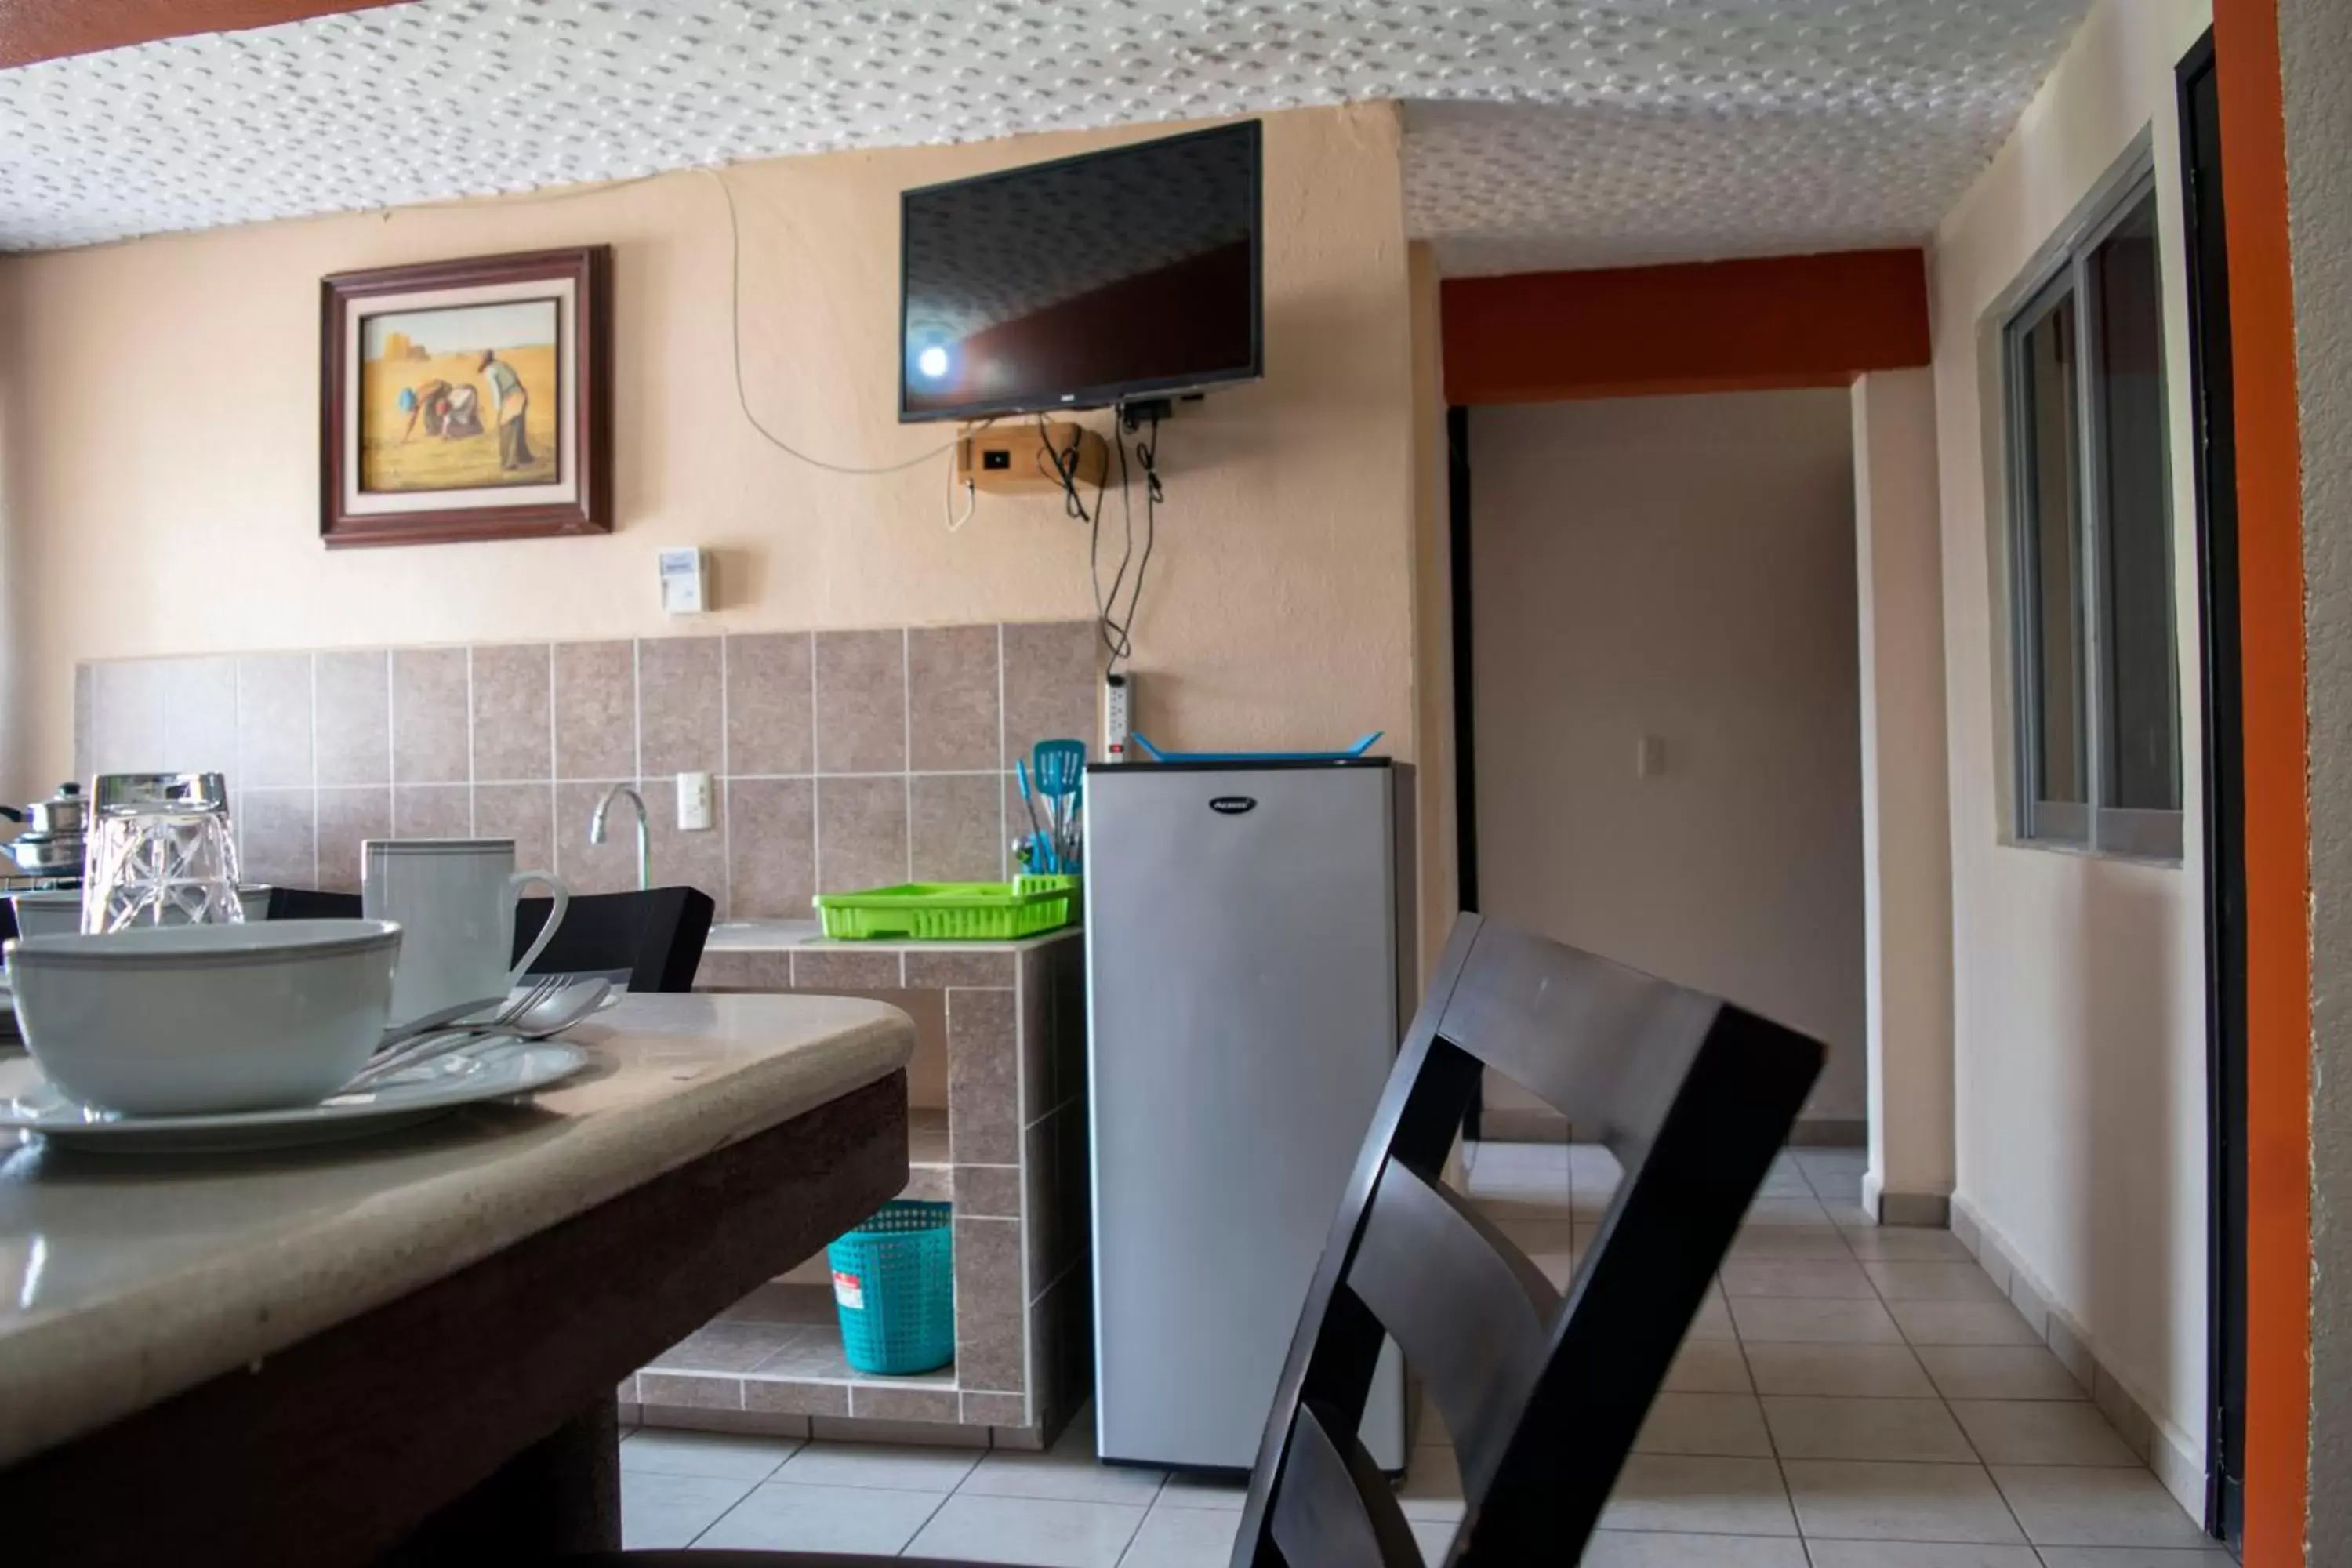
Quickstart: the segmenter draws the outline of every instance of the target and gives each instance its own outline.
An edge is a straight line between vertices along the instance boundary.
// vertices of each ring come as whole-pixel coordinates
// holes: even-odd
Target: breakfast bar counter
[[[26,1562],[124,1560],[191,1541],[228,1561],[359,1561],[415,1542],[612,1545],[614,1385],[646,1360],[904,1186],[910,1020],[883,1003],[831,996],[635,995],[572,1033],[592,1064],[528,1103],[478,1106],[382,1138],[246,1155],[100,1155],[0,1133],[0,1501]],[[32,1085],[31,1062],[0,1058],[0,1098]]]

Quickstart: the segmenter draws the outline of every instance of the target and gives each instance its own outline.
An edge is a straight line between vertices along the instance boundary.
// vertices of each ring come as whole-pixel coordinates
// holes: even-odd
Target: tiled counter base
[[[1075,929],[1013,944],[808,943],[747,948],[740,928],[720,928],[701,963],[698,989],[943,995],[947,1110],[912,1112],[908,1196],[953,1202],[957,1354],[952,1366],[916,1377],[869,1377],[847,1367],[828,1288],[783,1280],[765,1286],[623,1384],[624,1414],[653,1425],[724,1431],[1038,1448],[1049,1442],[1089,1394],[1092,1358],[1082,940]]]

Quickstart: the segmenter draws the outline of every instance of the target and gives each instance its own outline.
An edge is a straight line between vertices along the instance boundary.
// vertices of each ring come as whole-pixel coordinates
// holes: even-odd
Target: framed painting
[[[422,264],[330,276],[321,281],[321,537],[330,548],[606,532],[611,530],[609,247],[591,247]]]

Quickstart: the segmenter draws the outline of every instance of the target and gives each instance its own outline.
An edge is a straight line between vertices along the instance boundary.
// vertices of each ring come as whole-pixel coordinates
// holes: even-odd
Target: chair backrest
[[[629,989],[640,992],[685,992],[690,990],[715,912],[714,900],[696,888],[678,886],[614,893],[573,895],[552,941],[532,965],[532,973],[627,973]],[[524,899],[517,908],[514,956],[520,958],[545,923],[551,903],[547,899]]]
[[[1262,1443],[1233,1561],[1236,1568],[1406,1568],[1423,1562],[1393,1492],[1356,1436],[1384,1337],[1393,1336],[1453,1436],[1467,1508],[1449,1563],[1576,1563],[1706,1289],[1822,1067],[1822,1044],[1722,1002],[1479,917],[1461,916],[1402,1047],[1310,1289]],[[1615,1198],[1563,1297],[1508,1239],[1441,1179],[1482,1068],[1499,1070],[1609,1146],[1623,1169]]]
[[[266,916],[267,921],[362,918],[362,900],[361,894],[277,886],[273,886],[268,897]]]

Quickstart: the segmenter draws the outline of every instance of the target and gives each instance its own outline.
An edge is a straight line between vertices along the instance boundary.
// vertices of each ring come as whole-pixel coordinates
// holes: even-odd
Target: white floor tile
[[[1707,1295],[1704,1297],[1687,1331],[1688,1340],[1734,1341],[1737,1337],[1734,1323],[1726,1300],[1716,1287],[1710,1285]]]
[[[1238,1510],[1243,1508],[1246,1498],[1246,1482],[1175,1472],[1170,1474],[1159,1496],[1159,1506]]]
[[[1731,1314],[1742,1342],[1840,1343],[1899,1343],[1903,1339],[1895,1321],[1878,1301],[1790,1298],[1741,1298],[1731,1302]]]
[[[1601,1522],[1607,1529],[1739,1535],[1791,1536],[1797,1530],[1779,1466],[1770,1459],[1635,1455],[1627,1459]]]
[[[1633,1447],[1635,1453],[1706,1456],[1769,1458],[1774,1450],[1755,1395],[1747,1393],[1721,1394],[1661,1393],[1655,1399]]]
[[[1609,1531],[1600,1531],[1591,1538],[1580,1561],[1581,1568],[1808,1568],[1804,1545],[1797,1540],[1783,1538]]]
[[[1800,1523],[1807,1537],[2022,1545],[2024,1538],[1988,1472],[1981,1465],[1793,1459],[1782,1461]]]
[[[1395,1493],[1407,1519],[1446,1521],[1458,1521],[1465,1510],[1455,1450],[1450,1447],[1425,1447],[1414,1448],[1409,1458],[1407,1473]]]
[[[1431,1568],[1442,1563],[1450,1549],[1458,1528],[1458,1521],[1440,1521],[1408,1519],[1407,1525],[1422,1552],[1424,1563]]]
[[[788,1459],[773,1479],[800,1485],[883,1488],[931,1492],[948,1492],[962,1482],[982,1459],[983,1451],[887,1445],[816,1442],[809,1444]]]
[[[1750,1341],[1742,1347],[1759,1394],[1863,1397],[1933,1397],[1937,1392],[1915,1353],[1907,1345],[1893,1344],[1786,1343]]]
[[[763,1551],[833,1552],[887,1555],[901,1552],[946,1500],[944,1494],[870,1487],[812,1486],[773,1481],[758,1486],[695,1542],[698,1547]]]
[[[1941,1399],[1790,1396],[1769,1396],[1762,1401],[1774,1448],[1784,1458],[1967,1462],[1978,1457]]]
[[[1808,1541],[1813,1568],[2041,1568],[2033,1549],[2029,1546],[1815,1540]]]
[[[1895,1300],[1888,1306],[1906,1340],[1915,1345],[2042,1345],[2042,1338],[2007,1301]]]
[[[2215,1544],[2201,1549],[2187,1550],[2126,1548],[2043,1547],[2040,1554],[2045,1568],[2239,1568],[2238,1559]]]
[[[1831,1224],[1828,1212],[1822,1202],[1809,1194],[1801,1197],[1759,1197],[1750,1205],[1745,1222],[1749,1226],[1821,1226]]]
[[[1964,1244],[1948,1231],[1905,1226],[1884,1226],[1849,1232],[1845,1238],[1856,1257],[1866,1259],[1969,1262],[1973,1261]]]
[[[1732,1258],[1724,1263],[1719,1274],[1724,1291],[1728,1298],[1762,1297],[1872,1300],[1877,1293],[1860,1265],[1849,1259]]]
[[[690,1543],[754,1488],[753,1480],[624,1469],[620,1476],[625,1549],[679,1548]]]
[[[1150,1510],[1119,1563],[1119,1568],[1228,1568],[1241,1516],[1235,1510],[1155,1507]]]
[[[1025,1564],[1032,1568],[1113,1568],[1137,1534],[1148,1510],[1139,1506],[959,1494],[947,1499],[907,1548],[908,1554],[961,1561]]]
[[[2145,1470],[2095,1468],[2001,1466],[1992,1470],[2000,1488],[2030,1538],[2039,1545],[2200,1548],[2206,1543],[2202,1533],[2153,1475]]]
[[[1669,1368],[1662,1387],[1664,1392],[1706,1394],[1744,1394],[1753,1391],[1747,1363],[1737,1340],[1712,1340],[1695,1337],[1685,1341]]]
[[[1886,1301],[2006,1302],[2007,1298],[1976,1262],[1874,1259],[1861,1266]]]
[[[1918,1346],[1916,1353],[1946,1399],[2046,1400],[2080,1401],[2088,1398],[2082,1386],[2049,1350],[2038,1345]]]
[[[1842,1234],[1834,1226],[1826,1224],[1808,1225],[1753,1226],[1738,1230],[1727,1255],[1727,1261],[1779,1259],[1846,1261],[1853,1256]]]
[[[979,1463],[957,1489],[960,1495],[985,1495],[1119,1503],[1148,1507],[1160,1490],[1165,1474],[1156,1469],[1105,1465],[1092,1456],[1088,1443],[1074,1452],[1059,1447],[1048,1453],[992,1452]]]
[[[1990,1465],[2054,1465],[2137,1468],[2142,1463],[2095,1406],[2084,1401],[1955,1400],[1950,1407],[1981,1458]]]
[[[629,1435],[620,1446],[619,1461],[622,1470],[735,1479],[754,1482],[767,1479],[802,1446],[801,1441],[670,1430],[641,1429]]]

